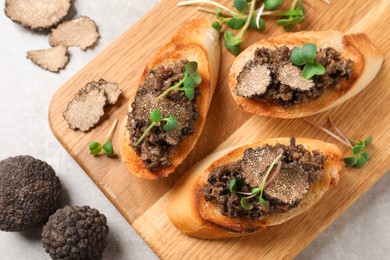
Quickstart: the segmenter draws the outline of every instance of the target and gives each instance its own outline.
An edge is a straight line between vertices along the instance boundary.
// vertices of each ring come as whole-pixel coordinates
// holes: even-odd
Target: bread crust
[[[177,182],[169,193],[167,211],[168,216],[174,225],[185,234],[201,238],[214,239],[218,238],[237,237],[252,234],[261,230],[269,226],[280,224],[304,212],[317,203],[324,193],[328,190],[331,185],[336,185],[338,181],[340,172],[343,167],[342,158],[342,154],[336,145],[313,139],[301,138],[296,138],[296,143],[301,144],[310,151],[315,150],[319,150],[328,157],[324,165],[324,176],[322,181],[311,183],[310,191],[303,199],[298,206],[283,213],[276,213],[259,220],[249,220],[246,218],[229,218],[221,214],[217,205],[205,200],[203,194],[203,188],[207,182],[208,177],[212,170],[217,167],[227,163],[236,161],[242,158],[245,149],[258,147],[267,144],[274,145],[278,143],[288,145],[291,138],[273,138],[256,142],[236,148],[231,148],[211,154],[203,159],[191,169]]]
[[[182,59],[186,59],[190,61],[196,61],[198,64],[198,73],[202,76],[202,81],[198,88],[200,88],[200,95],[196,98],[196,103],[199,109],[199,116],[194,125],[195,132],[180,142],[177,150],[171,157],[172,166],[166,167],[159,167],[152,172],[148,170],[130,145],[130,139],[129,132],[126,127],[127,121],[127,116],[123,119],[120,130],[120,149],[123,162],[132,175],[139,177],[152,180],[161,178],[167,176],[174,171],[179,164],[184,160],[195,145],[202,131],[218,77],[220,54],[219,33],[211,27],[211,21],[207,19],[194,19],[181,26],[171,40],[166,45],[159,49],[148,65],[146,66],[140,79],[138,85],[145,81],[146,73],[151,69],[155,68],[159,65],[166,65]],[[135,97],[135,91],[129,100],[129,111],[131,111],[131,105]]]
[[[241,108],[250,113],[268,117],[287,118],[297,118],[304,117],[323,112],[340,104],[362,91],[376,76],[383,62],[383,56],[364,33],[344,35],[340,32],[330,30],[317,32],[311,31],[305,31],[293,33],[288,33],[266,40],[262,40],[252,45],[242,52],[235,60],[230,70],[228,82],[233,97],[235,101]],[[286,45],[290,48],[297,47],[304,45],[306,43],[314,43],[319,48],[333,47],[338,51],[342,53],[342,57],[348,58],[353,61],[353,73],[350,80],[342,80],[340,90],[331,89],[327,89],[323,95],[307,103],[297,104],[289,108],[285,108],[279,105],[264,101],[256,101],[236,95],[237,77],[247,62],[253,58],[255,50],[262,47],[274,49],[278,46]]]

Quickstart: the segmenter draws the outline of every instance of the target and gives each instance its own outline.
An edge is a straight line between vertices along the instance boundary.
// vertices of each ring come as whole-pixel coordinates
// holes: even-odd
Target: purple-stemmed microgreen
[[[336,126],[331,118],[327,118],[329,123],[335,131],[337,133],[334,133],[330,130],[322,126],[318,125],[313,122],[309,120],[304,118],[304,121],[321,130],[341,143],[351,149],[353,156],[343,158],[344,164],[348,167],[362,168],[366,164],[369,159],[369,154],[367,150],[366,151],[367,146],[371,143],[373,139],[371,135],[366,138],[362,140],[354,140],[347,138],[345,134]]]
[[[217,21],[212,22],[212,27],[221,32],[224,23],[229,28],[233,30],[242,30],[235,36],[232,31],[226,30],[224,32],[224,42],[225,46],[232,54],[237,55],[240,53],[240,46],[243,41],[243,37],[248,28],[258,31],[263,31],[265,28],[265,24],[262,18],[264,16],[272,16],[279,17],[277,24],[282,26],[287,30],[291,30],[296,25],[302,22],[305,17],[302,0],[293,0],[290,9],[286,10],[275,10],[281,7],[283,0],[265,0],[261,1],[254,0],[250,1],[244,0],[233,0],[233,6],[236,10],[236,11],[217,2],[208,0],[190,0],[186,1],[182,1],[177,4],[179,6],[184,6],[204,4],[215,7],[217,9],[213,9],[202,6],[197,8],[200,11],[216,14]],[[260,3],[261,3],[259,8],[256,9],[256,3]],[[265,8],[268,11],[264,11]]]

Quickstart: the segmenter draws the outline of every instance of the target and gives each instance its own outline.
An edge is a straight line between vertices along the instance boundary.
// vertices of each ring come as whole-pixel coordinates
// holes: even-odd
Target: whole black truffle
[[[0,161],[0,230],[7,231],[21,231],[29,228],[41,226],[46,223],[48,217],[56,211],[60,207],[61,199],[61,184],[59,179],[50,165],[42,161],[29,156],[16,156]]]
[[[106,240],[109,230],[107,223],[106,217],[96,209],[93,209],[88,206],[78,207],[67,206],[62,209],[57,210],[56,213],[50,216],[48,223],[43,227],[42,238],[43,246],[53,259],[100,259],[107,244],[107,240]]]

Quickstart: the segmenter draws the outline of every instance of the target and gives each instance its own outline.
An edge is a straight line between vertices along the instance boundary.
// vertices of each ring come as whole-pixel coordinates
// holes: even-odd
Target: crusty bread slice
[[[322,31],[318,32],[308,31],[301,31],[303,32],[288,33],[266,40],[262,40],[252,45],[242,52],[235,60],[231,68],[229,75],[229,86],[234,99],[239,106],[248,112],[262,116],[284,118],[296,118],[308,116],[328,110],[344,102],[360,92],[375,78],[383,62],[383,56],[375,46],[374,46],[364,33],[345,35],[337,31]],[[348,58],[353,61],[353,73],[350,80],[342,80],[340,90],[328,89],[318,98],[305,103],[294,105],[289,108],[285,108],[279,105],[264,101],[257,101],[236,95],[237,77],[247,62],[253,58],[256,49],[264,47],[274,49],[278,46],[286,45],[290,48],[302,46],[307,43],[313,43],[317,45],[318,49],[332,47],[342,53],[342,57]]]
[[[200,88],[200,96],[197,97],[196,102],[199,109],[199,116],[195,124],[195,132],[181,141],[177,150],[171,157],[172,166],[167,167],[159,167],[152,172],[148,170],[130,145],[130,141],[129,132],[126,127],[127,119],[127,115],[123,120],[120,131],[120,147],[122,159],[125,165],[132,174],[138,177],[152,180],[168,176],[185,159],[196,143],[202,131],[211,100],[216,86],[219,71],[220,51],[219,34],[211,25],[211,21],[207,19],[194,19],[182,25],[170,41],[158,51],[144,70],[139,82],[140,85],[145,79],[146,73],[151,69],[155,68],[159,65],[166,65],[184,59],[198,62],[198,73],[202,76],[202,81],[198,88]],[[131,103],[134,101],[135,93],[129,99],[129,111],[131,111]]]
[[[211,239],[242,236],[254,233],[269,226],[280,224],[306,211],[318,201],[328,189],[332,185],[336,185],[339,179],[339,175],[343,166],[342,159],[342,153],[335,145],[312,139],[302,138],[297,138],[296,143],[301,144],[310,151],[315,150],[319,150],[328,158],[324,165],[324,176],[322,181],[311,183],[310,191],[304,198],[297,207],[291,209],[283,213],[276,213],[259,220],[249,220],[246,218],[230,218],[222,215],[217,205],[206,201],[203,195],[203,188],[206,184],[209,175],[213,169],[227,163],[236,161],[242,158],[245,150],[251,147],[253,148],[262,146],[266,144],[274,145],[278,143],[288,145],[291,138],[274,138],[256,142],[236,148],[232,148],[214,153],[206,157],[198,163],[177,182],[169,194],[167,210],[167,214],[174,225],[185,234],[201,238],[206,238]]]

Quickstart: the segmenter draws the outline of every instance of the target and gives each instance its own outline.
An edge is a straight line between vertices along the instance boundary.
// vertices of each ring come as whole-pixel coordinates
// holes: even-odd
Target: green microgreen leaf
[[[226,24],[229,27],[234,30],[238,30],[240,29],[244,26],[245,22],[245,20],[233,17],[234,18],[229,19]]]
[[[90,153],[91,154],[95,156],[99,155],[103,149],[103,153],[108,156],[114,156],[115,154],[113,147],[113,144],[109,141],[111,138],[116,126],[119,120],[115,119],[113,125],[112,125],[110,130],[106,137],[104,142],[102,144],[98,142],[94,141],[89,143],[89,147]]]
[[[94,155],[98,155],[101,151],[102,149],[102,145],[99,143],[95,141],[90,143],[89,144],[90,154]]]
[[[162,118],[162,114],[160,110],[154,109],[150,114],[150,118],[152,122],[141,136],[136,142],[136,146],[139,145],[150,132],[154,126],[155,126],[162,121],[166,122],[162,128],[165,131],[172,131],[178,128],[178,122],[176,118],[177,117],[172,116],[172,115],[167,118]]]
[[[353,146],[352,149],[353,154],[356,155],[360,153],[365,147],[364,145],[355,145],[357,146]]]
[[[233,5],[240,13],[244,13],[244,12],[248,11],[248,4],[246,0],[234,0]]]
[[[185,92],[185,97],[186,95],[187,99],[192,100],[193,100],[193,99],[195,96],[195,92],[194,88],[187,88],[183,91]]]
[[[366,161],[370,160],[369,159],[369,155],[368,151],[364,151],[361,155],[364,159],[365,158]]]
[[[237,189],[236,190],[236,185],[237,181],[236,178],[234,178],[230,181],[229,185],[229,189],[230,193],[234,193]]]
[[[113,144],[111,142],[107,142],[102,146],[104,147],[102,147],[104,151],[104,155],[106,155],[110,157],[114,156],[115,154],[113,147]]]
[[[241,206],[245,209],[248,210],[254,209],[253,208],[254,206],[247,200],[249,200],[248,197],[242,197],[240,201]]]
[[[153,110],[152,110],[150,114],[150,118],[153,122],[157,123],[161,122],[162,118],[161,115],[161,111],[156,109],[155,109]]]
[[[315,75],[321,75],[325,73],[326,69],[319,63],[315,61],[311,61],[307,62],[303,70],[302,74],[305,79],[309,79]]]
[[[164,126],[163,125],[163,130],[168,132],[176,130],[178,127],[178,122],[176,118],[177,117],[175,117],[171,115],[171,116],[167,117],[169,118],[165,118],[162,120],[166,122]]]
[[[365,147],[369,145],[372,141],[373,140],[372,136],[368,136],[364,141],[364,145]]]
[[[300,66],[306,64],[307,61],[303,58],[302,53],[302,48],[295,47],[292,52],[290,58],[291,62],[296,65]]]
[[[347,157],[343,159],[344,162],[347,167],[351,167],[355,165],[356,165],[357,161],[357,157],[355,156],[351,156],[353,157]]]
[[[190,88],[194,88],[195,85],[193,80],[192,78],[188,76],[189,77],[186,77],[184,81],[183,88],[180,88],[184,90],[185,89]]]
[[[365,165],[367,161],[363,156],[359,155],[358,154],[357,162],[355,166],[357,168],[361,168]]]
[[[304,45],[303,46],[301,49],[302,53],[302,57],[306,62],[313,61],[315,58],[317,52],[317,48],[316,45],[312,44],[313,43],[309,43]]]
[[[250,28],[257,31],[264,31],[265,29],[265,24],[263,19],[261,18],[260,17],[259,23],[259,27],[257,26],[256,21],[256,17],[252,17],[250,24]]]
[[[185,75],[188,75],[197,71],[198,63],[194,61],[191,61],[187,63],[184,67],[184,71]]]
[[[303,21],[305,17],[305,14],[304,9],[302,4],[302,0],[298,0],[298,3],[297,1],[293,1],[290,10],[281,12],[277,15],[284,17],[277,21],[277,24],[284,27],[285,30],[290,30],[295,26]]]
[[[222,13],[221,15],[222,11],[222,8],[218,7],[220,8],[217,8],[215,12],[217,19],[221,19],[222,17]]]
[[[222,27],[222,26],[219,22],[215,21],[212,23],[212,27],[218,31],[221,31]]]
[[[354,155],[350,157],[343,158],[344,163],[346,167],[350,167],[361,168],[366,164],[369,159],[369,153],[366,149],[368,144],[372,143],[372,136],[367,137],[365,140],[353,140],[349,138],[334,124],[332,118],[327,118],[331,125],[336,131],[335,133],[324,127],[316,124],[306,119],[303,120],[307,122],[313,126],[321,130],[351,149],[351,150]]]
[[[190,61],[185,65],[183,70],[184,74],[184,75],[183,79],[178,82],[178,83],[164,91],[161,95],[160,95],[155,99],[159,100],[165,96],[171,91],[176,90],[184,91],[186,96],[189,100],[193,99],[195,95],[195,89],[194,91],[195,85],[201,84],[202,80],[202,79],[200,75],[197,71],[198,65],[198,63],[194,61]],[[183,87],[181,89],[180,87],[183,83]]]
[[[274,10],[278,8],[283,4],[283,0],[264,0],[265,8],[266,9],[270,10]]]
[[[260,195],[259,197],[259,201],[262,205],[267,207],[268,206],[268,202],[264,200]]]
[[[232,54],[237,55],[241,52],[240,48],[240,44],[242,43],[241,39],[236,38],[231,31],[225,31],[224,34],[224,40],[225,46]]]
[[[194,72],[190,74],[189,77],[191,77],[192,81],[193,81],[194,85],[199,85],[202,81],[202,79],[199,73],[198,72]]]
[[[254,196],[255,195],[259,194],[261,191],[262,190],[258,187],[254,188],[251,190],[251,192]]]

